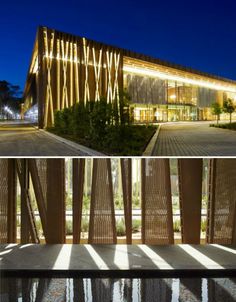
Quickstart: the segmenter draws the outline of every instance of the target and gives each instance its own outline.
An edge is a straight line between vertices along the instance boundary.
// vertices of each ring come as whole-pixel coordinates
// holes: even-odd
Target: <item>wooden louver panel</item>
[[[147,244],[170,244],[174,243],[173,228],[171,195],[170,174],[169,162],[168,159],[142,159],[142,232],[142,243]]]
[[[210,173],[209,190],[208,213],[207,238],[207,243],[230,244],[236,243],[236,175],[236,163],[235,159],[212,159],[210,163]]]
[[[94,159],[93,164],[92,186],[91,199],[90,217],[89,230],[89,236],[88,241],[91,245],[93,243],[104,244],[115,244],[117,240],[116,237],[115,216],[112,183],[111,168],[111,164],[110,159]]]

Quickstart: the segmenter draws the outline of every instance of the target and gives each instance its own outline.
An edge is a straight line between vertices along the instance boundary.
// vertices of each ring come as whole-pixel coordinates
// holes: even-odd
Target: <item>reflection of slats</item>
[[[90,217],[89,230],[89,234],[88,243],[94,243],[115,244],[117,240],[116,235],[114,205],[112,185],[111,166],[110,159],[94,159],[93,166],[92,187],[91,198]]]
[[[40,242],[37,231],[35,219],[34,212],[32,208],[32,203],[30,198],[28,182],[28,176],[29,178],[27,163],[25,159],[21,160],[17,159],[19,160],[16,160],[16,167],[19,180],[21,188],[22,196],[23,197],[21,201],[24,206],[25,211],[27,212],[22,213],[22,219],[25,219],[26,217],[24,217],[24,213],[26,213],[27,217],[28,221],[30,236],[31,234],[31,239],[33,243],[38,243]],[[22,242],[23,241],[27,241],[27,234],[23,234]],[[21,243],[25,243],[27,242],[23,242]],[[22,225],[22,220],[21,223]]]
[[[236,228],[235,222],[236,220],[236,163],[235,159],[212,159],[210,164],[211,166],[210,187],[208,213],[207,243],[231,244],[236,242],[236,234],[235,236]]]
[[[181,223],[182,243],[195,244],[200,244],[201,213],[202,187],[202,159],[178,159],[179,181],[179,188]]]
[[[147,301],[151,302],[162,301],[168,302],[172,301],[172,279],[141,279],[141,297],[142,301]]]
[[[142,243],[147,244],[170,244],[174,243],[173,228],[171,195],[170,176],[169,159],[148,159],[142,159],[142,180],[141,178],[142,186]]]
[[[121,168],[122,186],[123,190],[124,210],[125,221],[126,231],[126,240],[127,244],[131,244],[132,242],[132,160],[130,159],[120,159]]]
[[[82,212],[83,195],[84,189],[84,175],[85,163],[85,159],[73,159],[73,243],[79,243],[80,241],[81,230]]]

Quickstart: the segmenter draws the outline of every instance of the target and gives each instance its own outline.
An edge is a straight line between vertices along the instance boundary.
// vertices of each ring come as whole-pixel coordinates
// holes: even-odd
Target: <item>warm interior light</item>
[[[175,98],[176,100],[176,95],[172,94],[174,95],[170,95],[170,99],[174,100]]]
[[[167,80],[172,80],[181,82],[189,84],[208,88],[216,90],[220,90],[225,91],[236,93],[236,87],[219,85],[219,84],[210,83],[206,81],[200,80],[191,79],[179,76],[167,74],[163,72],[157,70],[153,70],[145,68],[134,67],[126,65],[124,65],[123,70],[124,72],[137,74],[147,76],[154,77]]]

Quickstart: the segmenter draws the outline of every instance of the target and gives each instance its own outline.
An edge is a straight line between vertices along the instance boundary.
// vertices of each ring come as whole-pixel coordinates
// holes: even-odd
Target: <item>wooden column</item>
[[[81,229],[82,215],[83,195],[84,189],[84,179],[85,159],[73,159],[73,243],[75,244],[80,242]]]
[[[27,197],[26,192],[28,192],[29,188],[29,178],[28,163],[26,159],[19,159],[18,161],[19,163],[18,168],[19,166],[18,172],[19,170],[18,176],[20,180],[21,190],[21,244],[29,243],[30,241],[30,228],[28,214],[27,201]]]
[[[202,190],[202,159],[178,159],[179,179],[179,185],[180,207],[181,221],[182,241],[183,243],[194,244],[200,244],[201,218],[201,212]]]
[[[132,159],[130,158],[128,159],[120,159],[121,168],[122,186],[123,190],[124,210],[125,221],[126,231],[126,243],[131,245],[132,241]]]
[[[65,159],[47,159],[47,231],[48,243],[54,244],[59,243],[65,243]]]
[[[36,163],[36,159],[29,159],[28,162],[30,175],[31,175],[32,182],[36,200],[40,217],[42,225],[42,227],[46,242],[47,242],[47,225],[46,206],[45,208],[46,201],[44,200],[43,191],[40,180],[38,172]]]
[[[15,160],[13,159],[8,159],[8,214],[7,223],[8,237],[7,241],[10,243],[15,243],[16,241],[16,186],[17,184],[16,179]]]

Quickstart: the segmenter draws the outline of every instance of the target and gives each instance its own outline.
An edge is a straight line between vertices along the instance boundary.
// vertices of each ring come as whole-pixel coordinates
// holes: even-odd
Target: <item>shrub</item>
[[[207,220],[205,219],[201,221],[201,230],[202,232],[206,232],[207,224]]]
[[[180,232],[181,231],[180,220],[176,220],[173,222],[173,226],[174,232]]]
[[[133,219],[132,226],[132,233],[136,233],[140,231],[141,227],[141,220],[137,219],[135,219],[134,221]]]
[[[82,219],[81,227],[81,231],[84,232],[88,232],[89,228],[89,221],[87,217],[86,217]]]
[[[126,234],[125,227],[125,223],[123,217],[122,219],[117,221],[116,224],[116,230],[117,236],[125,236]]]
[[[66,235],[72,235],[73,234],[73,230],[72,221],[67,221],[66,224]]]

